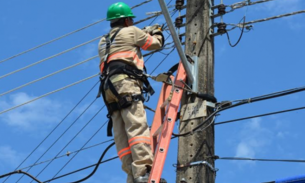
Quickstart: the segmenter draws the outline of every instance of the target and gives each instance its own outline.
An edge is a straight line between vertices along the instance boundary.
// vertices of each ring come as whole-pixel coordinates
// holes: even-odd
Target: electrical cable
[[[28,65],[26,66],[11,72],[4,75],[0,76],[0,79],[4,78],[11,75],[24,70],[41,63],[53,58],[54,58],[68,52],[73,50],[77,48],[87,44],[91,42],[95,41],[101,38],[103,36],[100,36],[91,40],[76,46],[72,48],[66,50],[59,53],[43,59],[36,62]]]
[[[88,147],[84,148],[71,152],[68,151],[68,152],[64,154],[51,159],[45,160],[41,162],[39,162],[35,164],[33,164],[23,168],[20,168],[20,170],[28,169],[28,168],[40,165],[48,162],[54,160],[65,157],[70,156],[72,154],[77,153],[82,151],[87,150],[92,148],[103,144],[109,142],[113,141],[115,139],[109,139],[111,140],[107,140],[93,145]]]
[[[233,47],[237,46],[241,39],[243,35],[245,27],[245,23],[244,25],[246,18],[246,16],[245,16],[241,19],[243,19],[243,23],[242,26],[243,24],[240,36],[236,43],[233,45],[232,45],[229,35],[229,34],[226,30],[226,33],[228,40],[230,46]]]
[[[232,12],[237,9],[242,8],[246,6],[254,5],[267,2],[273,1],[275,0],[260,0],[258,1],[253,1],[255,2],[248,1],[244,1],[232,4],[233,5],[228,5],[225,7],[231,7],[231,10],[226,12],[227,13]],[[217,7],[216,5],[215,7]]]
[[[102,19],[93,23],[76,30],[66,34],[54,39],[44,43],[32,48],[17,54],[8,58],[4,59],[0,61],[0,64],[6,61],[10,60],[14,58],[22,55],[29,52],[46,45],[61,39],[68,36],[85,29],[102,22],[106,20],[105,18],[103,19]],[[147,0],[139,4],[135,5],[132,7],[130,8],[132,9],[136,8],[149,2],[153,0]]]
[[[57,74],[64,71],[72,68],[87,62],[96,58],[98,58],[98,55],[97,55],[93,57],[92,57],[80,62],[75,64],[62,69],[47,75],[32,81],[17,87],[5,92],[0,94],[0,97],[7,94],[22,88],[32,84],[34,83],[42,80]]]
[[[76,170],[65,174],[51,179],[44,181],[44,183],[51,182],[51,181],[59,179],[72,174],[85,170],[92,167],[97,166],[97,164],[92,164],[94,165],[90,165]],[[119,156],[115,156],[115,157],[110,158],[104,161],[100,162],[100,164],[102,164],[116,159],[120,157]],[[174,139],[178,137],[173,137],[170,139]]]
[[[216,159],[225,160],[239,160],[254,161],[260,161],[275,162],[284,162],[299,163],[305,163],[305,160],[301,160],[287,159],[260,159],[250,158],[234,157],[217,157],[214,159],[218,160]]]
[[[78,183],[88,179],[89,178],[95,173],[98,168],[100,164],[107,162],[114,159],[118,158],[118,156],[113,158],[107,159],[109,160],[102,161],[103,158],[107,152],[115,143],[113,142],[105,149],[100,158],[97,164],[92,165],[73,172],[69,172],[71,173],[64,175],[66,176],[88,168],[95,166],[94,170],[87,176],[84,178],[77,181],[71,182],[72,183]],[[5,174],[0,176],[0,178],[1,178],[12,175],[12,174],[21,173],[26,175],[30,177],[34,180],[38,182],[39,183],[43,183],[37,179],[33,176],[27,173],[20,170]],[[55,178],[45,181],[44,182],[44,183],[52,181],[59,178]],[[60,178],[62,177],[64,176],[60,176]]]
[[[296,108],[285,110],[274,112],[268,113],[252,116],[241,118],[230,120],[219,122],[215,123],[214,125],[219,125],[235,122],[249,119],[261,117],[277,114],[289,112],[300,110],[301,110],[305,109],[305,106],[303,107]]]
[[[247,99],[240,100],[240,102],[227,106],[227,103],[220,104],[219,108],[210,114],[206,119],[202,121],[199,125],[188,132],[178,134],[174,134],[174,136],[180,137],[182,136],[186,136],[192,134],[200,128],[209,120],[218,113],[224,110],[225,110],[242,105],[259,101],[270,99],[287,95],[303,91],[305,91],[305,87],[298,87],[300,88],[296,88],[282,91],[265,95],[260,96]],[[223,107],[220,105],[223,105],[227,107]]]
[[[163,59],[156,67],[157,68],[154,68],[152,72],[151,71],[150,75],[163,63],[167,58],[175,49],[174,47]]]
[[[44,183],[50,182],[54,180],[56,180],[69,175],[85,170],[92,167],[97,166],[97,164],[92,164],[94,165],[90,165],[86,167],[84,167],[80,169],[78,169],[74,171],[70,172],[60,176],[56,177],[55,178],[44,181]],[[100,162],[100,164],[102,164],[116,159],[120,157],[117,156],[116,157],[110,158],[104,161]]]
[[[88,179],[89,178],[94,174],[100,165],[100,163],[107,152],[115,143],[114,142],[108,146],[104,151],[102,154],[102,155],[99,160],[93,171],[87,176],[84,178],[70,183],[78,183]]]
[[[70,140],[55,156],[55,157],[61,154],[69,144],[71,144],[74,139],[86,128],[99,113],[104,109],[105,105],[103,106],[102,106],[94,116],[79,130]],[[98,98],[94,98],[96,99],[89,105],[88,106],[79,116],[79,117],[75,119],[75,120],[71,126],[72,127],[79,118],[80,120],[80,118],[92,105],[96,100]],[[37,177],[55,160],[51,160],[36,176]],[[68,129],[57,139],[59,139],[70,129]],[[57,141],[54,143],[55,144]]]
[[[51,131],[32,151],[17,167],[15,170],[16,171],[30,156],[44,143],[46,139],[48,139],[53,132],[61,125],[64,121],[79,105],[89,94],[96,86],[99,82],[95,83],[91,88],[80,100],[68,113],[52,130]],[[6,181],[9,177],[8,175],[8,178],[4,180],[4,182],[2,183],[6,182]]]
[[[43,183],[30,174],[21,170],[16,170],[18,171],[11,172],[7,174],[2,175],[1,174],[0,179],[6,177],[6,176],[10,176],[14,174],[21,174],[26,175],[34,180],[39,183]]]
[[[51,146],[49,146],[49,148],[36,160],[34,164],[38,162],[53,146],[59,141],[68,130],[72,127],[85,112],[90,108],[97,99],[96,97],[86,108],[80,115],[76,118],[64,132],[53,142]],[[21,176],[16,183],[20,181],[23,177],[24,176]],[[30,171],[32,169],[30,168],[26,171]],[[49,162],[47,166],[51,163]],[[38,177],[39,173],[38,175],[35,176]],[[56,156],[58,156],[57,154]]]
[[[94,134],[90,137],[80,149],[82,149],[95,137],[98,133],[108,122],[107,120]],[[79,151],[75,153],[72,158],[71,157],[67,163],[66,161],[66,164],[52,177],[54,178],[70,163],[78,154],[80,151]],[[91,120],[100,112],[99,110],[98,112]]]
[[[305,13],[305,10],[300,10],[302,11],[298,11],[290,13],[280,15],[272,17],[261,19],[248,22],[247,22],[242,25],[245,25],[257,23],[267,21],[276,19],[280,18],[294,15],[302,13]]]
[[[86,81],[95,77],[99,75],[100,74],[95,74],[91,76],[86,78],[73,83],[65,86],[56,90],[50,92],[42,95],[26,102],[15,106],[8,109],[4,110],[0,112],[0,115],[12,110],[13,110],[17,108],[30,103],[39,99],[47,96],[57,92],[63,90],[80,83]]]
[[[54,58],[63,54],[71,51],[75,49],[90,43],[99,39],[104,36],[100,36],[84,43],[80,44],[76,46],[61,52],[51,56],[38,61],[34,63],[28,65],[24,67],[11,72],[4,75],[0,76],[0,80],[1,79],[16,73],[29,68],[36,65],[46,61],[50,59]],[[158,15],[155,15],[147,18],[134,23],[134,25],[138,24],[145,21],[155,17],[156,17],[157,19]]]

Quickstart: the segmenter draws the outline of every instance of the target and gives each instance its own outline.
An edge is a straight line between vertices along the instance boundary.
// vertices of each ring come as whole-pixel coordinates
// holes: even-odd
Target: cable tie
[[[248,101],[248,103],[251,103],[252,102],[252,98],[249,98]]]

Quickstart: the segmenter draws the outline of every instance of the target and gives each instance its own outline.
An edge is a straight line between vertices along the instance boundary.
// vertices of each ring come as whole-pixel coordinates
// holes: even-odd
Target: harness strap
[[[123,106],[125,107],[120,106],[118,102],[113,102],[106,105],[108,106],[108,110],[110,109],[112,112],[123,109],[129,107]],[[107,116],[109,119],[107,126],[107,136],[112,136],[113,134],[112,135],[113,122],[111,116],[111,114],[108,114]],[[145,99],[143,95],[141,94],[136,94],[132,95],[129,95],[129,96],[131,100],[130,106],[132,102],[136,102],[141,100],[143,103]]]

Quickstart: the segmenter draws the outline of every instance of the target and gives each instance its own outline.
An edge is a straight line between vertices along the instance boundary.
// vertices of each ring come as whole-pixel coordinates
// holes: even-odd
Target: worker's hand
[[[160,29],[162,29],[160,25],[158,24],[156,24],[152,26],[147,26],[143,28],[143,31],[151,35],[153,35],[153,33],[157,30],[161,31],[162,34],[162,30]]]

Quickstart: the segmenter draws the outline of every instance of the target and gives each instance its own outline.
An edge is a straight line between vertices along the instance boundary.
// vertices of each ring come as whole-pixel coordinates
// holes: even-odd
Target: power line
[[[64,132],[53,142],[51,146],[49,146],[49,148],[36,160],[34,164],[38,162],[53,146],[59,141],[68,130],[72,127],[85,112],[91,107],[96,100],[96,97],[86,108],[80,115],[76,118]],[[22,175],[19,180],[16,183],[20,181],[23,177]],[[30,171],[32,167],[27,170],[28,171]]]
[[[76,170],[65,174],[51,179],[44,181],[45,183],[50,182],[54,180],[56,180],[72,174],[85,170],[92,167],[96,166],[98,164],[92,164],[94,165],[90,165]],[[99,163],[102,164],[116,159],[120,157],[116,156],[111,158],[110,158],[102,162]],[[170,139],[174,139],[178,137],[173,137]]]
[[[15,88],[0,94],[0,97],[7,94],[22,88],[34,83],[42,80],[57,74],[64,71],[72,68],[87,62],[96,58],[98,58],[98,55],[97,55],[93,57],[92,57],[78,63],[67,67],[52,73],[40,78],[27,83],[23,85],[19,86]]]
[[[268,113],[252,116],[241,118],[230,120],[220,122],[213,124],[215,125],[219,125],[235,122],[243,120],[251,119],[254,118],[267,116],[277,114],[289,112],[300,110],[301,110],[305,109],[305,106],[303,107],[296,108],[285,110],[274,112]]]
[[[228,5],[225,7],[231,7],[231,10],[225,13],[228,13],[240,8],[242,8],[246,6],[254,5],[267,2],[273,1],[275,0],[260,0],[258,1],[253,1],[255,2],[248,1],[244,1],[232,4],[233,5]]]
[[[302,11],[298,11],[290,13],[280,15],[272,17],[261,19],[248,22],[242,24],[238,24],[238,26],[246,25],[251,24],[262,22],[271,20],[280,18],[294,15],[298,14],[305,13],[305,10],[300,10]]]
[[[105,141],[95,144],[91,146],[85,147],[87,148],[82,148],[78,150],[72,152],[68,152],[62,155],[55,157],[51,159],[46,160],[33,164],[23,168],[20,168],[20,170],[28,169],[28,168],[40,165],[48,162],[54,160],[69,156],[72,154],[77,153],[82,151],[87,150],[92,148],[103,144],[109,142],[113,141],[113,139],[111,139],[106,141]]]
[[[16,73],[29,68],[36,65],[46,61],[50,59],[54,58],[58,56],[73,50],[77,48],[87,44],[91,42],[95,41],[101,38],[103,36],[100,36],[91,40],[76,46],[72,48],[66,50],[57,54],[51,56],[43,59],[34,63],[31,64],[24,67],[11,72],[1,76],[0,77],[1,80],[3,78],[9,76]]]
[[[56,180],[69,175],[85,170],[91,168],[95,166],[97,166],[98,163],[95,164],[91,165],[90,165],[86,167],[79,169],[76,170],[60,176],[44,181],[45,183],[50,182],[54,180]],[[112,158],[110,158],[108,159],[99,163],[100,164],[102,164],[116,159],[120,157],[116,156]]]
[[[15,170],[16,171],[30,156],[44,143],[46,139],[48,139],[53,132],[60,126],[63,122],[76,108],[89,94],[96,86],[99,82],[98,82],[93,85],[93,86],[80,100],[68,113],[52,130],[32,151],[17,167]],[[5,179],[3,183],[6,182],[6,181],[9,177]]]
[[[95,137],[98,133],[108,122],[107,120],[103,125],[102,123],[102,126],[90,137],[80,149],[82,149]],[[74,157],[70,158],[68,162],[52,177],[54,178],[70,163],[78,154],[80,151],[78,151],[72,156]],[[92,118],[93,119],[97,114]]]
[[[61,154],[63,150],[65,150],[66,146],[67,148],[69,144],[84,130],[92,121],[104,108],[105,106],[106,105],[102,106],[94,116],[79,130],[65,146],[55,155],[55,157]],[[95,98],[93,102],[82,112],[79,116],[71,125],[64,133],[69,130],[71,126],[73,126],[78,119],[80,119],[80,118],[92,105],[96,100],[98,98]],[[55,160],[51,160],[36,176],[37,177]],[[59,140],[63,135],[63,134],[57,139]],[[56,140],[55,144],[57,142]]]
[[[19,170],[6,174],[0,176],[0,179],[8,176],[8,177],[14,174],[21,174],[26,175],[34,180],[39,183],[43,183],[30,174],[26,172]]]
[[[4,59],[0,61],[0,64],[6,61],[10,60],[14,58],[22,55],[29,52],[46,45],[61,39],[68,36],[85,29],[102,22],[106,20],[105,18],[103,19],[102,19],[93,23],[76,30],[66,34],[54,39],[37,46],[22,52],[8,58]],[[136,8],[153,0],[147,0],[143,2],[132,7],[130,8],[132,9]]]
[[[208,121],[217,114],[222,111],[225,110],[242,105],[246,104],[260,101],[270,99],[279,97],[295,93],[303,91],[305,91],[305,87],[298,87],[300,88],[295,88],[287,90],[282,91],[260,96],[247,99],[240,100],[239,99],[237,103],[233,104],[231,103],[233,102],[228,102],[221,104],[218,107],[214,112],[199,124],[199,125],[188,132],[177,134],[172,134],[177,137],[184,136],[186,136],[192,134],[199,129]],[[225,105],[228,104],[230,105]],[[221,106],[223,105],[224,107]]]
[[[1,110],[0,115],[7,112],[15,109],[22,106],[30,103],[39,99],[47,96],[57,92],[63,90],[80,83],[86,81],[95,77],[99,75],[100,74],[95,74],[91,76],[86,78],[73,83],[65,86],[61,88],[50,92],[35,98],[26,102],[10,108],[2,111]]]
[[[100,74],[96,74],[91,76],[76,82],[65,86],[61,88],[50,92],[33,99],[24,103],[18,105],[2,111],[1,110],[0,115],[7,112],[15,109],[24,105],[28,104],[37,100],[41,98],[45,97],[49,95],[57,92],[63,90],[80,83],[93,78],[99,75]],[[147,54],[146,56],[148,56]]]
[[[305,160],[301,160],[287,159],[260,159],[250,158],[234,157],[217,157],[214,159],[227,160],[238,160],[253,161],[259,161],[274,162],[284,162],[299,163],[305,163]]]

